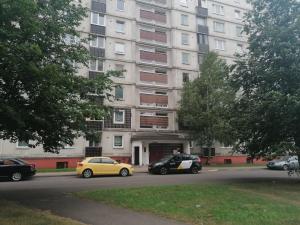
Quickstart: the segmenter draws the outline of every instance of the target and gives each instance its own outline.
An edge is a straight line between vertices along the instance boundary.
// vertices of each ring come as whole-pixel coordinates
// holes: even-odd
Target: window
[[[116,21],[116,32],[121,33],[125,33],[125,22],[123,21]]]
[[[220,15],[224,15],[224,6],[217,4],[213,4],[213,9],[214,13]]]
[[[205,34],[198,34],[197,38],[198,36],[198,43],[201,44],[206,44],[204,45],[208,44],[208,36]]]
[[[225,49],[225,41],[223,40],[215,39],[215,48],[216,50],[220,50],[224,51]]]
[[[181,74],[183,75],[183,81],[184,83],[189,82],[189,73],[185,73]]]
[[[121,43],[115,43],[115,53],[118,54],[125,54],[125,44]]]
[[[181,25],[188,26],[188,15],[181,14]]]
[[[104,15],[98,14],[100,13],[91,12],[91,24],[103,26],[105,26],[105,20]]]
[[[237,10],[235,10],[234,13],[236,19],[241,19],[241,11]]]
[[[116,148],[123,148],[123,136],[116,135],[115,137],[114,135],[113,147]]]
[[[74,45],[78,43],[79,43],[80,39],[79,37],[73,35],[67,34],[64,36],[64,41],[66,45]]]
[[[197,25],[206,26],[207,25],[207,21],[206,18],[202,17],[197,17]]]
[[[238,37],[242,37],[242,33],[243,27],[241,26],[236,26],[236,36]]]
[[[102,158],[101,161],[101,163],[108,164],[114,164],[115,161],[109,158]]]
[[[189,35],[185,33],[182,33],[181,36],[181,41],[182,45],[188,45],[189,43]]]
[[[115,89],[115,98],[118,100],[123,100],[123,87],[121,86],[116,86]]]
[[[115,70],[117,71],[121,71],[120,77],[124,77],[124,71],[125,73],[124,69],[125,71],[124,65],[120,64],[116,64],[115,66]]]
[[[28,141],[21,140],[17,142],[17,148],[29,148],[29,141]]]
[[[101,158],[93,158],[89,160],[89,163],[101,163]]]
[[[207,0],[201,0],[200,3],[201,3],[200,6],[206,8],[207,8]]]
[[[91,47],[100,48],[104,48],[105,46],[105,39],[103,37],[97,36],[93,36],[91,42],[90,40],[90,45]]]
[[[113,117],[114,121],[113,120],[114,124],[124,124],[125,120],[125,111],[123,110],[118,110],[114,111],[114,119]]]
[[[117,9],[121,11],[124,11],[125,7],[125,1],[123,0],[117,0]]]
[[[91,59],[89,63],[89,67],[90,71],[95,71],[97,72],[101,71],[99,72],[103,71],[103,60],[95,59]]]
[[[182,55],[182,64],[189,64],[189,58],[190,54],[188,53],[183,52]]]
[[[183,6],[187,7],[187,0],[179,0],[180,5]]]
[[[221,22],[218,22],[214,21],[214,30],[215,32],[219,32],[224,33],[225,31],[225,24]]]

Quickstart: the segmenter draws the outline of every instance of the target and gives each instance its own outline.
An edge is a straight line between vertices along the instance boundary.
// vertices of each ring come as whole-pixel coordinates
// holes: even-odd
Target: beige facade
[[[105,103],[114,107],[115,111],[109,119],[103,125],[101,143],[102,155],[110,156],[139,165],[147,164],[159,157],[174,151],[183,151],[188,153],[192,149],[185,135],[178,127],[176,111],[180,97],[180,92],[186,79],[191,80],[199,76],[199,62],[208,49],[217,52],[229,63],[233,61],[235,52],[246,48],[246,36],[237,34],[237,27],[242,26],[242,19],[238,15],[243,15],[249,7],[244,0],[224,0],[220,1],[210,0],[203,1],[191,0],[102,0],[87,0],[82,3],[91,10],[89,15],[78,29],[85,35],[91,34],[99,39],[98,44],[90,46],[91,54],[100,58],[98,64],[104,63],[101,69],[89,68],[82,68],[77,72],[81,75],[86,76],[97,75],[97,72],[120,69],[126,70],[121,77],[113,78],[114,82],[122,88],[116,88],[112,94],[120,95],[114,101]],[[4,141],[0,151],[0,156],[37,157],[51,157],[51,154],[42,153],[42,148],[22,151],[13,144]],[[62,150],[60,156],[66,157],[70,155],[84,158],[89,142],[80,137],[70,151]],[[199,42],[201,36],[208,39],[203,43]],[[91,147],[100,147],[94,146],[90,143]]]

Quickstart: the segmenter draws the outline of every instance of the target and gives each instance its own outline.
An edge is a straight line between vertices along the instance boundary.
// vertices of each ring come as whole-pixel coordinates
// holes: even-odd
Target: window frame
[[[184,45],[189,45],[189,34],[187,33],[181,33],[181,44]],[[186,42],[184,42],[185,39]]]
[[[125,51],[126,51],[125,48],[125,43],[117,42],[115,42],[115,44],[114,48],[115,54],[124,55],[125,55]],[[123,50],[124,50],[123,52],[119,51],[117,51],[116,46],[118,45],[123,46]]]
[[[117,20],[116,21],[116,32],[119,33],[125,34],[125,21]],[[122,26],[122,30],[118,30],[118,28],[120,24],[124,25]]]
[[[119,149],[124,148],[124,139],[123,135],[114,135],[113,138],[113,148],[115,148]],[[121,141],[122,145],[120,146],[116,146],[115,143],[116,137],[120,137],[123,139]]]
[[[125,110],[115,110],[113,114],[113,123],[116,124],[125,124]],[[118,112],[122,112],[123,116],[122,114],[122,121],[116,121],[116,113]]]
[[[181,25],[184,26],[188,26],[188,15],[185,14],[181,14]],[[185,17],[186,19],[187,20],[184,19]]]
[[[89,71],[98,72],[104,72],[104,60],[97,59],[90,59],[89,62]],[[96,70],[91,69],[91,61],[93,61],[91,60],[96,61]],[[102,63],[102,70],[98,70],[99,68],[99,61],[103,62]]]
[[[105,26],[106,22],[106,18],[105,15],[103,15],[99,13],[91,11],[90,15],[91,19],[90,17],[90,23],[93,25],[101,26]],[[97,21],[95,24],[93,20],[93,15],[97,15]],[[103,24],[100,24],[100,17],[103,17]]]
[[[181,63],[185,65],[190,65],[190,53],[186,52],[182,52],[181,57]],[[184,59],[184,55],[187,56],[187,61],[182,60]]]
[[[223,22],[218,21],[214,21],[213,24],[214,32],[223,33],[225,33],[225,23]],[[222,27],[222,29],[217,29],[217,27],[219,27],[220,28],[220,26],[217,26],[218,25],[223,25],[221,27]]]
[[[116,0],[116,9],[119,11],[125,11],[125,0]],[[122,9],[120,8],[118,8],[120,2],[121,4],[122,2]]]
[[[96,40],[96,46],[92,44],[94,39],[92,40],[90,40],[90,47],[96,48],[105,49],[106,39],[104,37],[95,35],[94,34],[93,39],[95,36]],[[99,40],[97,39],[102,38],[103,40],[103,46],[99,46]]]
[[[124,90],[123,86],[119,85],[115,87],[115,99],[118,101],[123,101],[124,99]],[[117,98],[116,94],[117,96],[117,88],[123,89],[122,90],[122,98]]]

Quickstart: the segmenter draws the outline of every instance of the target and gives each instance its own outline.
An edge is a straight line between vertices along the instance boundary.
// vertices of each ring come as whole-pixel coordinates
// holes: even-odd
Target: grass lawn
[[[149,212],[170,218],[199,225],[278,225],[300,225],[300,182],[295,182],[294,185],[274,183],[269,182],[250,184],[213,184],[193,185],[171,186],[151,187],[102,190],[76,193],[78,196],[114,205],[134,209],[132,210]]]
[[[54,215],[46,211],[42,211],[35,209],[31,209],[21,206],[16,203],[8,201],[2,200],[1,198],[0,203],[1,201],[0,214],[0,224],[7,225],[84,225],[81,223],[77,222],[70,219],[57,216]]]
[[[74,168],[70,168],[56,169],[50,169],[44,168],[46,169],[37,169],[37,173],[50,172],[74,172],[77,170]]]

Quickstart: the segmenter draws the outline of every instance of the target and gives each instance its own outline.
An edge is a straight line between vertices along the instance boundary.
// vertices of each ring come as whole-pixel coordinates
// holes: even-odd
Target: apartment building
[[[233,62],[235,52],[242,51],[246,46],[246,37],[241,33],[242,25],[242,16],[249,8],[245,0],[205,0],[199,1],[193,0],[87,0],[82,3],[90,9],[89,16],[78,29],[85,35],[94,36],[88,47],[92,56],[97,58],[90,61],[90,67],[79,69],[78,74],[92,79],[96,76],[101,76],[101,72],[109,70],[117,70],[124,71],[120,77],[113,78],[115,85],[113,93],[115,97],[114,101],[104,103],[113,107],[112,115],[101,121],[87,121],[91,128],[101,131],[101,141],[97,143],[80,138],[74,142],[74,146],[67,146],[57,155],[44,153],[42,147],[35,149],[28,148],[27,143],[21,143],[14,144],[3,140],[0,145],[0,157],[20,157],[36,163],[41,167],[71,167],[83,157],[97,155],[109,156],[117,160],[138,165],[145,165],[175,151],[190,153],[203,154],[204,150],[192,146],[185,133],[178,125],[176,112],[180,95],[184,82],[199,76],[199,70],[204,54],[209,51],[215,51],[229,63]],[[222,146],[216,146],[216,157],[227,157],[229,148]]]

